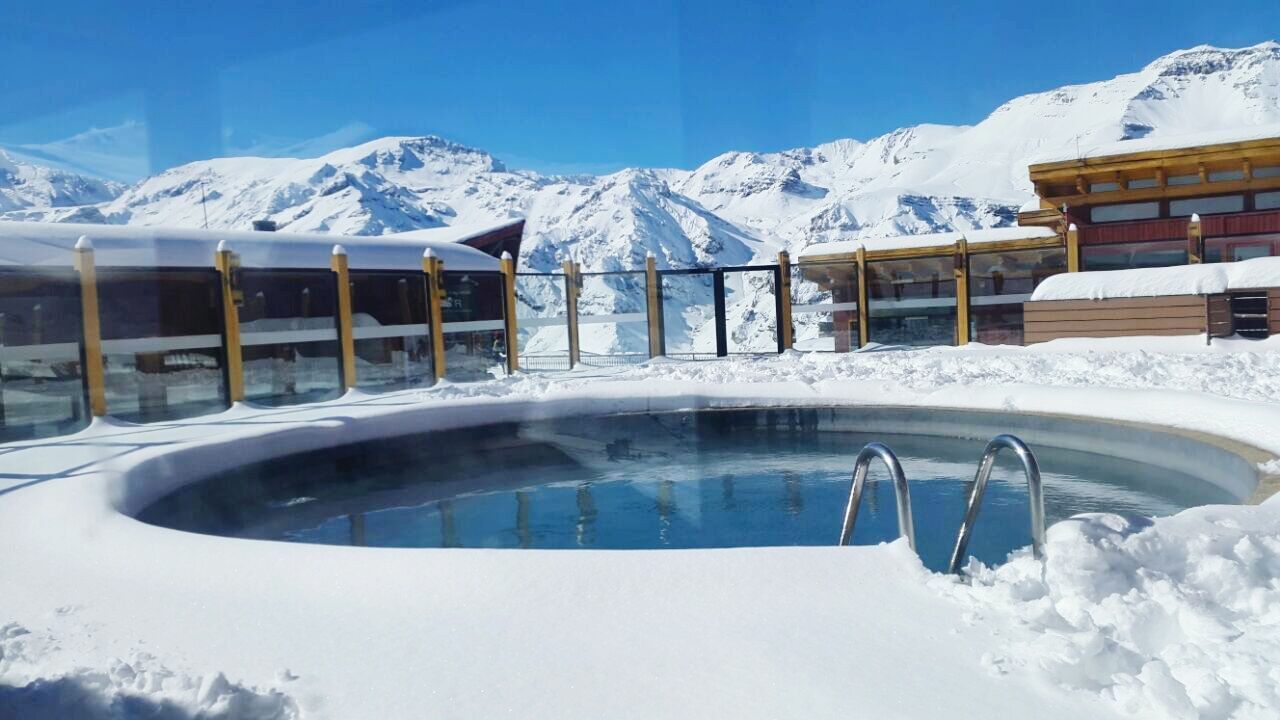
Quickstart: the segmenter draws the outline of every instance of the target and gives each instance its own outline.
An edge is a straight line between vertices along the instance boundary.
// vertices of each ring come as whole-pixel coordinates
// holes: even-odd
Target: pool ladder
[[[1010,434],[996,435],[987,445],[977,470],[973,487],[969,495],[965,514],[952,552],[948,569],[952,574],[959,573],[997,455],[1004,449],[1011,449],[1021,461],[1027,482],[1030,505],[1032,544],[1034,558],[1042,559],[1045,531],[1045,517],[1042,482],[1038,464],[1032,452],[1022,440]],[[878,458],[886,465],[894,485],[898,521],[899,536],[906,538],[911,550],[916,551],[913,521],[908,483],[898,458],[888,446],[875,441],[865,446],[856,457],[848,502],[846,506],[838,545],[846,545],[852,537],[870,464]]]

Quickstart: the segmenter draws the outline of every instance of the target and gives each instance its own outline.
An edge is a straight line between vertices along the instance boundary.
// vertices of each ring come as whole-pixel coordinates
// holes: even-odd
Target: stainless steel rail
[[[1028,493],[1030,504],[1032,545],[1034,556],[1038,559],[1042,558],[1045,533],[1045,512],[1041,476],[1036,459],[1025,443],[1013,435],[1001,434],[992,439],[987,445],[975,478],[975,483],[970,495],[966,512],[952,554],[949,567],[950,573],[958,573],[964,560],[967,547],[996,457],[1001,450],[1007,448],[1013,451],[1022,463],[1028,485]]]
[[[846,545],[852,536],[870,464],[874,459],[879,458],[884,462],[893,480],[896,499],[899,532],[900,536],[906,538],[911,549],[915,551],[916,547],[908,484],[899,460],[890,448],[878,442],[874,442],[865,446],[859,453],[855,461],[851,488],[838,545]]]

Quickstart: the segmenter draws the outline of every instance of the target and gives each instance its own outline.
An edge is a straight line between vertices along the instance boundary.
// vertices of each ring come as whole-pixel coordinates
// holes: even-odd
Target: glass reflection
[[[1186,264],[1188,259],[1186,240],[1171,240],[1107,245],[1086,246],[1081,248],[1081,264],[1083,270],[1106,270],[1172,266]]]
[[[874,342],[895,345],[920,346],[956,344],[956,300],[953,256],[949,256],[867,262],[869,337]]]
[[[245,299],[239,310],[246,399],[266,405],[282,405],[331,399],[341,395],[340,352],[337,337],[335,275],[328,271],[299,270],[295,271],[246,269],[241,276]]]
[[[505,375],[506,343],[504,322],[503,277],[499,273],[446,272],[443,285],[446,295],[442,302],[443,335],[445,354],[445,377],[452,381],[473,381]]]
[[[383,390],[431,385],[434,378],[431,364],[430,337],[427,316],[426,279],[422,273],[352,271],[350,275],[352,308],[352,324],[356,365],[357,386],[364,389]]]
[[[1030,299],[1031,294],[1043,279],[1066,270],[1066,251],[1060,247],[1043,249],[973,254],[969,256],[970,328],[970,341],[988,344],[1022,345],[1024,340],[1022,303]]]
[[[856,263],[828,264],[794,266],[792,270],[792,308],[795,349],[808,351],[848,352],[859,347],[858,314],[858,284]]]
[[[81,328],[79,276],[70,269],[0,268],[0,439],[9,440],[50,436],[74,431],[88,424],[88,413],[80,358]]]

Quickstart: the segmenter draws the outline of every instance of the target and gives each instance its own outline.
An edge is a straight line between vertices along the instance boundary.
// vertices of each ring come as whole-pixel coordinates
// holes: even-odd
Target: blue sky
[[[1063,6],[1020,2],[963,3],[789,2],[555,2],[491,0],[435,2],[370,2],[329,0],[258,2],[104,4],[50,1],[7,8],[0,31],[7,67],[0,80],[0,144],[101,166],[122,177],[147,174],[184,161],[225,154],[309,153],[381,135],[433,133],[492,152],[512,166],[547,171],[607,171],[634,165],[692,167],[727,149],[778,150],[847,137],[863,139],[919,122],[972,124],[1015,95],[1131,72],[1164,53],[1202,43],[1233,47],[1251,45],[1280,35],[1280,3],[1182,2],[1140,3],[1078,2]],[[68,143],[63,140],[89,129],[126,125],[126,130]]]

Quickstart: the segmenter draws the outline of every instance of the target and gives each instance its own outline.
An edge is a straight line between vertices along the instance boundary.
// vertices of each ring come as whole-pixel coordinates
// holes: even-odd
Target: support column
[[[957,243],[954,261],[954,273],[956,288],[956,337],[957,345],[967,345],[970,340],[970,313],[969,300],[967,239],[962,235]]]
[[[518,329],[516,313],[516,279],[514,259],[509,252],[503,251],[500,262],[500,268],[504,281],[504,329],[506,334],[507,368],[508,373],[514,373],[519,369],[518,346]]]
[[[218,246],[215,256],[215,266],[220,275],[221,285],[221,303],[228,398],[231,403],[243,401],[245,397],[244,375],[238,311],[238,307],[243,304],[243,291],[240,287],[239,273],[240,263],[239,257],[228,248],[224,240]]]
[[[726,357],[728,353],[728,345],[726,311],[725,285],[724,270],[714,270],[713,275],[713,303],[715,319],[716,343],[716,357]]]
[[[1198,214],[1193,214],[1188,224],[1187,231],[1187,242],[1188,264],[1198,264],[1203,262],[1204,254],[1204,242],[1203,242],[1201,221]]]
[[[429,247],[423,253],[423,271],[426,275],[427,287],[428,320],[430,328],[433,372],[436,380],[444,379],[446,370],[443,334],[442,301],[445,296],[443,280],[443,263]]]
[[[869,294],[867,282],[866,262],[866,254],[865,247],[859,247],[857,251],[857,296],[859,329],[859,347],[866,346],[869,342],[869,313],[868,302]]]
[[[785,250],[778,253],[778,272],[775,283],[779,353],[792,349],[794,343],[793,332],[791,286],[791,272],[789,255]]]
[[[75,265],[80,281],[84,369],[83,374],[87,390],[91,414],[96,418],[107,415],[105,392],[105,376],[102,352],[99,306],[93,245],[87,236],[81,236],[75,244]]]
[[[663,354],[662,341],[662,327],[659,278],[656,267],[656,258],[651,251],[646,258],[646,282],[648,349],[650,358],[658,357]]]
[[[1067,272],[1080,272],[1080,258],[1079,231],[1075,223],[1071,223],[1068,227],[1066,234],[1066,250]]]
[[[570,369],[577,366],[580,362],[579,328],[578,319],[578,298],[580,287],[579,280],[578,265],[569,259],[562,264],[565,280],[565,290]]]
[[[338,316],[337,320],[343,387],[348,391],[356,386],[356,372],[352,320],[352,306],[348,256],[344,247],[339,244],[333,247],[331,259],[331,267],[334,273],[337,286],[337,304]]]

